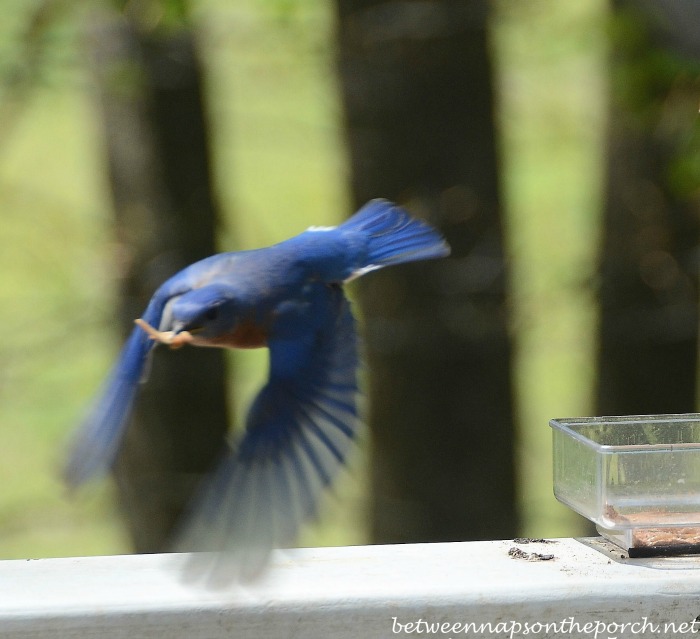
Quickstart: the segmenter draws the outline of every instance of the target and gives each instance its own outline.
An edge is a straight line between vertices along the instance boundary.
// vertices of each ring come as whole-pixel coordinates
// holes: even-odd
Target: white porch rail
[[[622,560],[620,551],[595,540],[560,539],[550,543],[505,541],[306,549],[277,554],[267,580],[254,586],[213,590],[181,582],[181,555],[155,555],[0,561],[0,638],[126,638],[211,639],[342,638],[363,639],[401,637],[526,637],[551,638],[700,637],[700,622],[693,623],[700,614],[700,557]]]

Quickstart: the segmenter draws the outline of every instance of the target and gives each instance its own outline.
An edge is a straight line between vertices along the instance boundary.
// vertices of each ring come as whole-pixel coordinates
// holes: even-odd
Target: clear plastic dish
[[[554,492],[557,499],[595,523],[600,534],[629,552],[629,557],[700,553],[700,413],[688,414],[555,419],[550,422],[553,432]]]

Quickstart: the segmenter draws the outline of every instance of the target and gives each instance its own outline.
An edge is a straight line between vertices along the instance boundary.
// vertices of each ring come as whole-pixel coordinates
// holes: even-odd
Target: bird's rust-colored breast
[[[259,348],[267,346],[268,338],[268,333],[266,329],[258,323],[251,320],[247,320],[238,324],[233,331],[213,337],[204,338],[194,335],[192,343],[197,345],[204,346],[246,349]]]

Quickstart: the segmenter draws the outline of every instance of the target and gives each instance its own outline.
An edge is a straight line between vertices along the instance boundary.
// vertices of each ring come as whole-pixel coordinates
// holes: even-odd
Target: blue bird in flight
[[[217,254],[184,268],[158,288],[125,344],[86,419],[73,438],[63,476],[70,489],[110,470],[118,452],[139,387],[144,380],[149,356],[157,343],[176,348],[187,345],[229,348],[269,348],[269,379],[252,403],[241,438],[226,450],[217,466],[205,480],[176,544],[176,549],[227,551],[244,577],[259,573],[271,549],[291,543],[301,524],[314,514],[320,495],[346,461],[361,423],[358,413],[358,338],[349,303],[344,294],[343,284],[366,273],[389,265],[448,256],[450,248],[438,231],[387,200],[374,199],[338,227],[313,227],[279,244],[255,250]]]

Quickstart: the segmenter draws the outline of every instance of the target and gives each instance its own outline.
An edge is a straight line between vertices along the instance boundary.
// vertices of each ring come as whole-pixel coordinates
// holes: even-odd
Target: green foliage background
[[[51,20],[27,37],[27,17],[37,3],[6,0],[0,27],[0,304],[3,311],[3,338],[0,342],[0,558],[13,558],[117,553],[129,551],[110,485],[104,481],[69,499],[57,477],[65,443],[120,347],[112,311],[123,249],[110,234],[111,212],[99,118],[85,38],[91,15],[80,2],[51,1]],[[576,520],[552,498],[549,418],[590,414],[595,321],[593,279],[600,199],[605,101],[605,6],[602,0],[587,3],[501,0],[492,34],[499,75],[504,176],[512,275],[513,332],[517,348],[520,495],[524,535],[557,536],[578,533]],[[207,85],[218,196],[225,218],[220,239],[221,250],[256,247],[278,241],[313,224],[333,224],[349,212],[341,113],[333,67],[333,4],[315,0],[306,2],[201,0],[192,4],[208,73]],[[359,543],[365,540],[363,459],[359,459],[347,480],[331,498],[321,525],[308,532],[302,543]],[[264,360],[258,352],[236,357],[238,393],[235,403],[239,416],[264,375]]]

